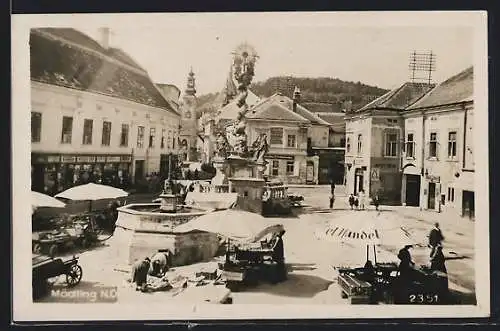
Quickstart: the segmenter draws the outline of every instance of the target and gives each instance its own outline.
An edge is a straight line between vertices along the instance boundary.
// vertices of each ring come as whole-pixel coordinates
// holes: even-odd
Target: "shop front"
[[[295,155],[275,154],[267,154],[266,158],[268,162],[266,171],[269,179],[279,180],[285,183],[292,184],[305,184],[309,175],[313,180],[314,174],[314,168],[310,169],[304,161],[304,168],[302,173],[300,167],[301,167],[300,160]]]
[[[381,202],[385,204],[396,205],[401,205],[402,174],[399,168],[398,159],[372,158],[372,162],[369,174],[370,178],[370,196],[378,195]]]
[[[324,149],[314,148],[315,154],[319,156],[318,173],[318,184],[329,184],[332,179],[335,184],[342,185],[344,184],[345,170],[344,163],[345,153],[343,148],[326,148]]]
[[[108,155],[46,154],[32,153],[31,158],[31,168],[32,190],[51,195],[54,195],[71,187],[92,182],[100,184],[118,187],[126,189],[130,187],[130,176],[132,157],[131,155]]]

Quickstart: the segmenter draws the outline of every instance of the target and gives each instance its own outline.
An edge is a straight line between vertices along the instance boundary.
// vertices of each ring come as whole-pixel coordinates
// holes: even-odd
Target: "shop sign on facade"
[[[94,156],[78,156],[76,159],[77,162],[80,163],[95,163],[96,159],[96,157]]]
[[[99,163],[105,163],[106,161],[106,157],[104,156],[97,156],[96,158],[96,162]]]
[[[121,159],[120,156],[109,156],[106,158],[107,162],[113,163],[111,162],[120,162]]]
[[[272,154],[268,154],[266,157],[269,159],[281,160],[285,160],[292,161],[294,160],[294,156],[292,155],[286,155]]]
[[[426,179],[431,182],[438,183],[440,182],[440,176],[428,175],[426,175]]]
[[[61,158],[61,163],[75,163],[76,161],[76,157],[74,156],[62,155]]]
[[[132,159],[131,155],[123,155],[125,156],[121,156],[121,162],[131,162],[132,160]]]
[[[47,163],[59,163],[60,161],[60,156],[58,155],[50,155],[48,156],[47,157]]]

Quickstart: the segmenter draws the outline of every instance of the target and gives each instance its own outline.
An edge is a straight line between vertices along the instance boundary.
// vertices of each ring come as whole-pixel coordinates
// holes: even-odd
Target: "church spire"
[[[185,92],[186,95],[190,95],[193,96],[196,94],[195,83],[195,77],[192,67],[191,67],[188,75],[187,82],[187,86]]]

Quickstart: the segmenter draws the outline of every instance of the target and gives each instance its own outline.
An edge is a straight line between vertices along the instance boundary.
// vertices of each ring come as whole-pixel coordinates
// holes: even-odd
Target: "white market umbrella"
[[[417,240],[411,236],[409,232],[391,218],[387,218],[378,213],[369,212],[367,213],[359,213],[362,218],[354,217],[350,217],[332,221],[323,229],[316,232],[316,236],[321,239],[335,242],[346,243],[357,246],[367,247],[367,260],[369,253],[369,247],[374,246],[374,257],[376,263],[376,254],[375,245],[405,246],[418,244]]]
[[[31,192],[31,196],[32,214],[37,208],[41,207],[58,208],[64,208],[65,204],[62,202],[52,197],[38,192],[32,191]]]
[[[283,225],[270,219],[265,218],[258,214],[240,210],[230,209],[221,211],[217,211],[206,214],[199,217],[179,226],[174,229],[175,232],[183,233],[197,230],[219,234],[223,236],[237,241],[250,242],[254,242],[262,238],[269,233],[284,231]]]
[[[92,183],[76,186],[66,190],[54,196],[58,198],[63,198],[71,200],[90,200],[90,202],[97,200],[106,199],[114,199],[128,196],[128,192],[121,189],[109,186]],[[90,207],[91,210],[91,204]]]

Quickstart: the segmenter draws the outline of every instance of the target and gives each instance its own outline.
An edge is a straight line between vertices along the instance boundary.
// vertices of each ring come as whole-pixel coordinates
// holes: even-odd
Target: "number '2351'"
[[[429,294],[411,294],[410,293],[409,298],[410,303],[421,303],[419,304],[428,303],[437,303],[439,300],[439,296],[436,294],[433,295]]]

